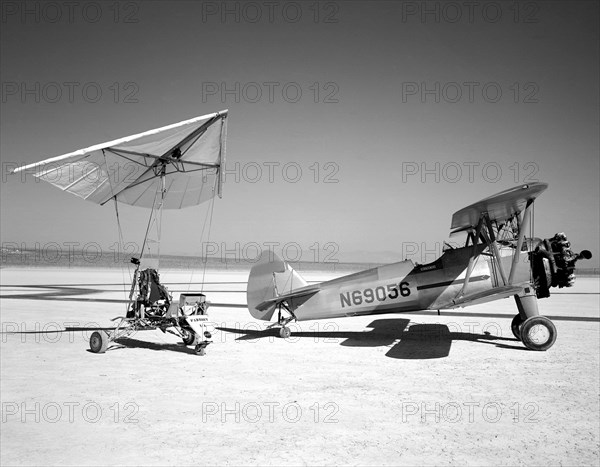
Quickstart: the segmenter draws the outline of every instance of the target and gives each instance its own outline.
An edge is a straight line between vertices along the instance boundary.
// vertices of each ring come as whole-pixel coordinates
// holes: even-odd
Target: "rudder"
[[[255,308],[261,303],[267,300],[271,299],[295,289],[306,286],[307,282],[288,264],[271,251],[264,251],[258,261],[251,269],[247,285],[247,302],[250,313],[254,318],[262,320],[269,321],[273,315],[277,307],[276,303],[262,311]]]

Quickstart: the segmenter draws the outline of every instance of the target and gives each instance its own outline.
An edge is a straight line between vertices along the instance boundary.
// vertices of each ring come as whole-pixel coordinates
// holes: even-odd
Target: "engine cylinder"
[[[575,279],[574,271],[576,262],[580,257],[571,250],[569,241],[564,233],[557,233],[552,238],[546,239],[538,246],[532,254],[532,266],[538,299],[550,296],[549,288],[553,287],[558,287],[560,288],[573,286]]]

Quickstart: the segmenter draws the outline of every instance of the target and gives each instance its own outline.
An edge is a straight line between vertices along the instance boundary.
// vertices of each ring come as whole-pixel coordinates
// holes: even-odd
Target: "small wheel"
[[[291,330],[285,326],[281,328],[279,332],[280,337],[286,339],[290,337],[291,335]]]
[[[531,350],[544,351],[550,348],[556,340],[557,332],[555,327],[551,320],[543,316],[535,316],[527,319],[520,328],[522,343]]]
[[[103,331],[94,331],[91,336],[89,342],[91,351],[95,353],[105,353],[108,345],[108,334]]]
[[[194,333],[186,329],[182,328],[181,330],[183,342],[186,345],[192,345],[196,339],[196,337]]]
[[[519,313],[513,319],[511,323],[511,329],[513,334],[517,339],[521,340],[521,327],[523,323],[523,321]]]
[[[203,356],[206,354],[206,350],[204,345],[199,344],[195,347],[195,351],[197,355]]]

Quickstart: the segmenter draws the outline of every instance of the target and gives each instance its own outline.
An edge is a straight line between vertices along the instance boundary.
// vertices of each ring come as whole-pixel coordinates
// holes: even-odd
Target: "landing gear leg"
[[[537,302],[537,298],[534,293],[522,296],[515,295],[515,299],[520,316],[523,322],[527,319],[534,316],[538,316],[539,312]]]
[[[537,303],[537,297],[534,293],[523,296],[514,296],[520,313],[514,318],[511,324],[511,328],[515,337],[519,338],[529,350],[544,351],[550,348],[555,343],[557,335],[556,329],[551,320],[544,316],[540,316]]]
[[[277,326],[281,326],[279,330],[279,337],[286,339],[291,336],[291,330],[286,326],[288,323],[297,319],[295,315],[285,304],[281,303],[278,310],[278,322],[270,326],[271,327]],[[286,311],[291,315],[286,318],[283,317],[281,307],[283,306]]]

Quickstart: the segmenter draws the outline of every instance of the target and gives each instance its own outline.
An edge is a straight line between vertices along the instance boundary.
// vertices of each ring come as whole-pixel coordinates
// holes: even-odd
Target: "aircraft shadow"
[[[186,346],[182,343],[157,343],[145,341],[128,337],[122,337],[115,340],[113,344],[106,351],[116,350],[122,348],[139,348],[157,351],[172,351],[190,354],[195,354],[195,348]]]
[[[389,347],[386,357],[398,359],[428,359],[443,358],[448,356],[453,341],[468,341],[495,345],[501,348],[527,350],[523,347],[506,345],[506,343],[520,342],[515,338],[510,338],[493,335],[487,332],[483,334],[458,332],[453,332],[444,324],[417,324],[409,327],[410,319],[378,319],[371,322],[367,327],[369,331],[326,331],[308,332],[304,331],[294,332],[292,327],[292,338],[330,339],[334,342],[339,339],[345,339],[339,345],[351,347]],[[279,330],[275,328],[264,330],[254,330],[234,328],[216,327],[222,331],[243,335],[236,340],[252,340],[280,335]]]
[[[488,332],[482,334],[458,332],[451,332],[447,326],[442,324],[417,324],[409,327],[410,319],[376,319],[367,326],[368,331],[318,331],[314,332],[302,331],[292,332],[292,338],[311,338],[350,347],[390,347],[385,355],[390,358],[401,359],[431,359],[448,357],[453,341],[468,341],[494,345],[500,348],[518,350],[529,350],[520,345],[507,345],[511,343],[521,342],[514,338],[509,338],[493,335]],[[113,342],[106,351],[112,351],[125,348],[140,348],[157,351],[173,351],[191,354],[195,354],[195,350],[181,343],[155,343],[128,337],[121,337]],[[242,335],[235,340],[253,340],[279,336],[279,328],[274,328],[263,330],[217,327],[218,330]],[[1,334],[49,334],[87,330],[111,330],[115,328],[68,328],[64,330],[10,332]]]

